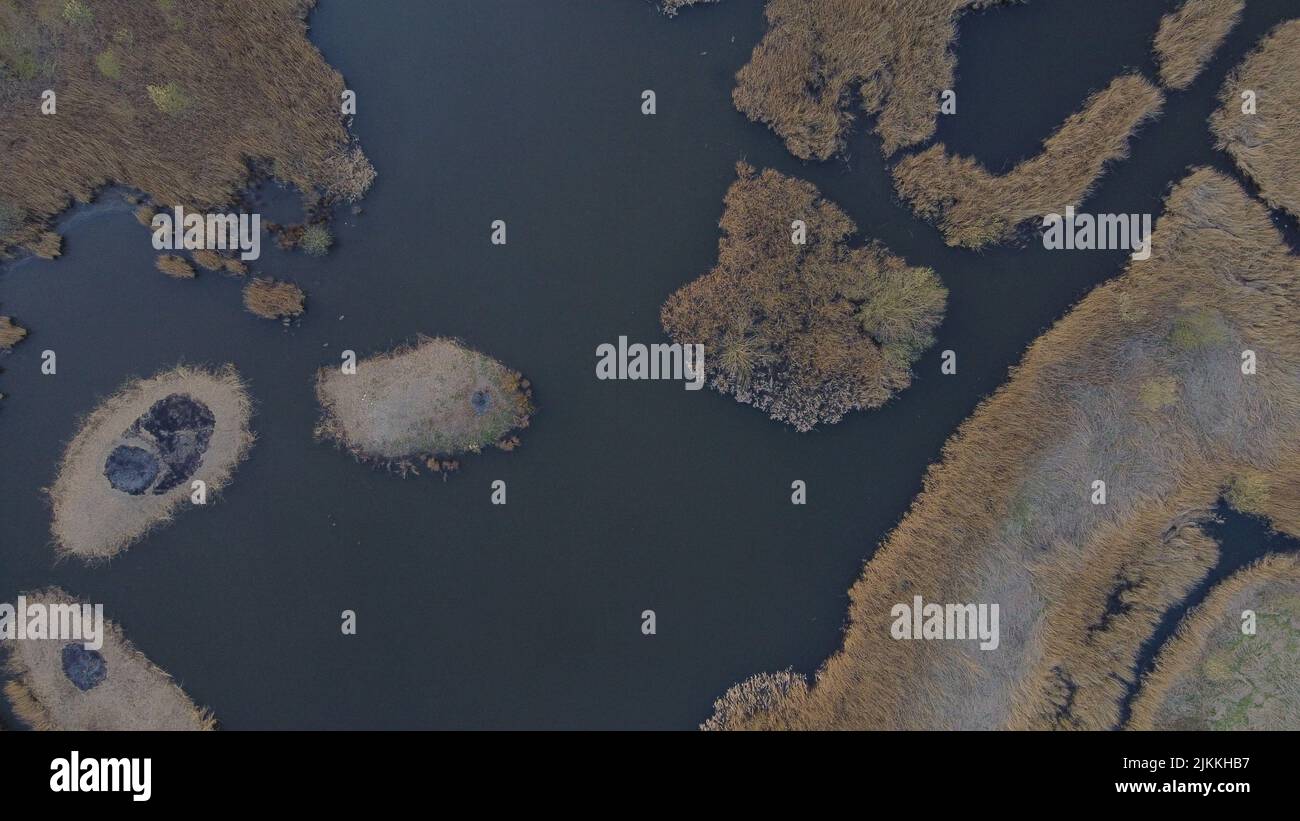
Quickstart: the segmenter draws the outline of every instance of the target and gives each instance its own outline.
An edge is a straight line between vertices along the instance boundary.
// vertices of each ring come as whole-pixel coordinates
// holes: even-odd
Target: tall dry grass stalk
[[[662,325],[676,343],[704,345],[706,376],[713,387],[803,431],[840,420],[848,411],[879,406],[911,383],[911,363],[933,343],[933,333],[943,317],[947,292],[931,269],[910,266],[878,244],[852,248],[846,240],[856,229],[851,220],[807,182],[739,163],[738,178],[726,195],[717,265],[712,271],[674,293],[661,308]],[[795,243],[794,221],[802,221],[807,231],[804,244]]]
[[[1300,219],[1300,118],[1300,18],[1277,26],[1228,78],[1221,93],[1221,107],[1210,117],[1217,148],[1227,151],[1241,170],[1258,186],[1260,194],[1271,207],[1283,209]],[[1248,101],[1241,95],[1253,91],[1255,109],[1250,112],[1243,110]]]
[[[1225,486],[1243,470],[1261,471],[1278,486],[1295,479],[1293,465],[1300,464],[1300,332],[1293,321],[1300,304],[1300,260],[1292,256],[1265,211],[1234,180],[1201,168],[1173,188],[1156,228],[1152,257],[1098,288],[1030,347],[1008,382],[978,408],[946,445],[906,518],[878,549],[853,587],[844,646],[819,670],[814,687],[796,686],[765,674],[718,700],[712,728],[900,728],[1115,727],[1142,645],[1165,612],[1203,578],[1217,551],[1200,526]],[[998,603],[1002,640],[997,650],[980,650],[974,641],[910,641],[891,638],[892,608],[917,596],[936,603]],[[1178,383],[1177,403],[1155,409],[1142,401],[1143,385],[1167,377]],[[1270,497],[1270,514],[1294,523],[1300,513],[1293,498]],[[1249,347],[1267,364],[1256,376],[1242,375],[1240,353]],[[1094,480],[1107,482],[1106,504],[1091,504]]]
[[[182,366],[147,379],[130,381],[98,406],[83,422],[65,450],[54,484],[49,491],[53,511],[52,531],[57,552],[90,561],[108,560],[153,529],[168,522],[182,506],[190,506],[191,482],[187,480],[161,494],[130,495],[114,488],[105,475],[106,460],[130,427],[158,401],[176,393],[204,403],[215,418],[215,426],[194,478],[206,484],[208,505],[230,479],[237,464],[245,458],[254,440],[249,428],[252,406],[247,389],[232,365],[213,370]]]
[[[1159,66],[1160,80],[1165,87],[1175,90],[1185,89],[1192,83],[1239,20],[1245,5],[1245,0],[1186,0],[1176,11],[1163,16],[1153,44]]]
[[[949,156],[942,142],[899,162],[893,172],[896,190],[920,218],[937,222],[949,245],[976,248],[1013,239],[1019,226],[1050,213],[1064,213],[1066,206],[1076,206],[1091,192],[1108,163],[1127,156],[1129,140],[1141,124],[1158,114],[1163,104],[1163,93],[1138,74],[1118,76],[1108,87],[1090,96],[1082,110],[1070,116],[1045,142],[1041,152],[1002,175],[993,175],[972,158]]]
[[[249,182],[252,162],[267,167],[275,176],[297,187],[313,204],[320,198],[353,199],[361,194],[375,174],[345,130],[339,107],[344,83],[307,38],[304,19],[315,0],[178,0],[170,5],[134,0],[95,0],[87,17],[68,18],[49,2],[0,3],[0,72],[8,75],[0,94],[0,143],[5,146],[5,168],[16,172],[0,175],[0,212],[10,208],[22,217],[11,231],[0,230],[0,256],[9,248],[34,242],[50,247],[41,237],[50,218],[75,201],[89,201],[101,187],[115,182],[145,191],[154,202],[204,211],[225,208]],[[39,104],[43,89],[57,90],[57,116],[41,115]]]
[[[337,444],[360,460],[386,466],[404,474],[444,463],[443,457],[478,451],[493,444],[512,450],[519,442],[509,437],[510,431],[527,427],[533,410],[530,384],[521,375],[498,362],[451,339],[421,337],[413,344],[356,362],[356,374],[344,374],[338,365],[318,370],[315,389],[323,413],[316,430],[317,439]]]
[[[789,151],[800,158],[824,160],[843,151],[845,136],[854,118],[849,106],[859,97],[864,113],[878,116],[874,130],[881,136],[886,156],[933,136],[941,91],[952,87],[955,61],[951,46],[956,37],[956,21],[962,10],[996,5],[1005,0],[768,0],[765,11],[769,30],[755,48],[748,64],[739,71],[733,97],[736,107],[754,121],[767,124],[784,140]]]
[[[6,641],[0,648],[6,651],[4,673],[11,677],[4,691],[16,716],[35,730],[74,731],[171,731],[215,729],[216,722],[209,711],[199,708],[166,672],[155,666],[125,638],[119,626],[105,618],[103,646],[101,650],[108,676],[96,686],[82,692],[64,673],[61,655],[67,641],[30,639]],[[83,604],[57,588],[25,593],[28,604]]]
[[[1128,725],[1132,729],[1202,730],[1211,729],[1272,730],[1300,730],[1300,683],[1295,674],[1300,661],[1300,558],[1275,554],[1261,560],[1216,586],[1206,599],[1183,619],[1175,635],[1163,647],[1153,671],[1145,677]],[[1255,613],[1255,634],[1242,633],[1244,611]]]

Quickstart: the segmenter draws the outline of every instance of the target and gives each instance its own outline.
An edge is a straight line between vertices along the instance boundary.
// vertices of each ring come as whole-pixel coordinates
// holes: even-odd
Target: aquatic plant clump
[[[1211,117],[1211,128],[1216,138],[1216,147],[1229,153],[1239,169],[1253,181],[1270,207],[1284,209],[1294,217],[1300,217],[1300,134],[1300,20],[1292,20],[1277,26],[1227,79],[1220,96],[1221,105]]]
[[[661,308],[661,324],[676,343],[704,345],[706,376],[713,387],[805,432],[818,424],[834,423],[853,410],[879,406],[911,383],[910,364],[933,343],[933,334],[943,317],[947,292],[931,269],[910,266],[878,245],[852,248],[845,241],[856,229],[848,217],[809,183],[740,163],[737,180],[726,194],[717,267],[672,295]]]
[[[510,450],[517,442],[508,436],[512,430],[527,427],[533,408],[528,381],[493,359],[446,338],[422,338],[413,345],[357,362],[355,374],[345,373],[338,367],[322,368],[317,374],[316,393],[323,414],[317,429],[318,438],[336,443],[361,459],[391,466],[404,473],[443,463],[443,458],[496,444]]]
[[[944,89],[952,89],[955,61],[951,46],[956,37],[956,20],[963,10],[998,5],[1002,0],[768,0],[765,10],[769,30],[754,49],[750,61],[738,73],[733,98],[736,108],[754,121],[768,124],[784,141],[789,152],[803,159],[825,160],[845,150],[845,136],[852,122],[851,102],[860,97],[864,113],[878,115],[875,126],[886,156],[931,137],[935,130],[939,96]]]
[[[68,446],[50,494],[53,505],[52,529],[57,551],[90,560],[108,559],[171,517],[181,505],[189,505],[193,480],[203,480],[207,503],[228,482],[236,464],[245,457],[253,439],[248,429],[252,402],[232,366],[213,371],[181,367],[144,380],[131,381],[91,413]]]
[[[1139,126],[1159,113],[1165,101],[1162,92],[1138,74],[1120,76],[1087,100],[1082,110],[1070,116],[1044,143],[1042,152],[1002,175],[993,175],[972,158],[949,156],[942,142],[900,161],[893,170],[895,188],[917,216],[937,223],[949,245],[973,248],[1011,241],[1022,224],[1079,204],[1089,194],[1109,163],[1127,156],[1128,143]]]
[[[4,350],[12,348],[24,339],[27,334],[26,329],[14,323],[10,317],[4,316],[0,316],[0,350]]]
[[[699,4],[719,2],[719,0],[662,0],[660,6],[661,10],[665,15],[670,17],[675,16],[684,8]]]
[[[1203,602],[1183,619],[1175,636],[1165,644],[1134,705],[1130,729],[1191,730],[1300,730],[1300,638],[1300,561],[1291,556],[1270,556],[1239,572],[1217,586]]]
[[[167,673],[159,669],[125,639],[119,626],[105,619],[101,649],[88,649],[84,643],[49,639],[29,639],[4,642],[1,647],[5,652],[3,671],[10,679],[3,690],[15,715],[34,730],[73,731],[212,730],[216,722],[208,711],[199,709]],[[78,605],[82,604],[57,588],[25,593],[28,606]]]
[[[140,189],[154,202],[210,211],[227,208],[263,167],[299,190],[309,206],[361,197],[374,178],[374,169],[347,133],[339,103],[345,84],[306,36],[304,20],[315,0],[268,0],[252,4],[231,0],[167,4],[137,0],[99,0],[79,3],[94,14],[72,16],[45,13],[46,3],[0,3],[0,143],[5,146],[5,167],[18,172],[0,175],[0,253],[37,241],[53,217],[74,201],[87,201],[110,182]],[[57,116],[32,116],[45,89],[55,90]],[[238,116],[232,116],[232,100],[238,100]]]
[[[1154,50],[1157,56],[1160,78],[1163,85],[1174,90],[1186,89],[1192,83],[1238,21],[1245,6],[1245,0],[1186,0],[1177,10],[1164,16],[1154,40]]]
[[[735,688],[721,699],[710,727],[729,729],[889,728],[893,729],[1116,728],[1132,692],[1142,651],[1164,616],[1203,580],[1219,558],[1219,547],[1202,529],[1232,478],[1253,470],[1267,479],[1268,493],[1249,492],[1247,504],[1282,528],[1300,527],[1300,371],[1284,365],[1266,375],[1242,373],[1240,353],[1248,348],[1281,364],[1300,359],[1300,334],[1293,320],[1300,307],[1300,259],[1292,255],[1266,210],[1231,178],[1200,168],[1173,188],[1156,228],[1152,256],[1096,289],[1031,346],[1011,377],[949,440],[907,516],[875,552],[853,589],[843,648],[825,663],[810,686]],[[973,640],[909,641],[895,632],[896,606],[919,596],[930,602],[999,604],[1000,646],[988,652]],[[1175,325],[1190,316],[1197,345],[1179,345]]]
[[[243,293],[243,302],[246,309],[258,317],[269,319],[296,317],[304,313],[305,293],[296,285],[289,282],[282,282],[264,278],[258,278],[249,282],[245,287]]]

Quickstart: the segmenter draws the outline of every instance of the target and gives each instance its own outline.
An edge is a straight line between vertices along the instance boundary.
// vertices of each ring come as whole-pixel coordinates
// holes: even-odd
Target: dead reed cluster
[[[851,220],[810,183],[740,163],[737,167],[738,178],[726,194],[717,264],[712,271],[674,293],[660,310],[663,327],[677,343],[704,345],[706,376],[713,387],[805,432],[820,423],[834,423],[852,410],[879,406],[910,383],[912,361],[933,342],[933,333],[944,314],[947,291],[931,269],[910,266],[877,244],[852,248],[845,240],[856,230]],[[796,241],[799,230],[806,233],[803,243]]]
[[[184,258],[178,255],[164,254],[156,257],[155,264],[158,270],[170,277],[177,279],[193,279],[197,276],[194,267]]]
[[[323,413],[316,430],[317,439],[333,442],[361,460],[389,468],[403,475],[417,472],[422,466],[435,472],[455,470],[460,462],[447,458],[465,452],[476,453],[493,444],[513,450],[519,441],[509,433],[528,426],[533,409],[530,382],[500,363],[451,339],[421,337],[413,344],[357,362],[355,374],[345,374],[337,365],[318,370],[315,390]]]
[[[1186,0],[1175,12],[1164,15],[1154,41],[1161,82],[1165,87],[1175,90],[1185,89],[1192,83],[1239,20],[1246,0]]]
[[[1221,93],[1221,106],[1210,119],[1218,147],[1231,155],[1240,170],[1251,178],[1268,204],[1300,217],[1300,119],[1300,18],[1278,25],[1229,77]]]
[[[16,324],[7,316],[0,316],[0,349],[10,349],[24,339],[27,333],[26,329]]]
[[[293,283],[258,277],[248,282],[243,291],[243,300],[245,308],[256,316],[267,319],[273,319],[297,317],[304,313],[305,293]]]
[[[865,113],[878,116],[875,126],[886,156],[933,136],[941,91],[952,87],[955,61],[951,46],[956,37],[956,20],[963,10],[1000,4],[1001,0],[769,0],[765,9],[769,30],[753,52],[750,62],[739,71],[733,97],[736,107],[754,121],[767,124],[784,140],[789,151],[800,158],[824,160],[843,151],[845,135],[854,117],[849,107],[858,98]]]
[[[1300,335],[1293,320],[1300,306],[1300,259],[1291,255],[1265,209],[1229,177],[1201,168],[1173,188],[1156,228],[1152,257],[1098,288],[1030,347],[1011,377],[951,438],[907,516],[878,549],[853,588],[844,644],[807,688],[766,678],[732,689],[718,701],[713,728],[1107,728],[1117,726],[1142,647],[1165,612],[1199,582],[1217,558],[1217,547],[1200,527],[1227,486],[1244,471],[1260,471],[1277,490],[1259,502],[1278,527],[1300,524]],[[1000,604],[1001,642],[997,650],[981,650],[971,640],[910,641],[891,638],[892,608],[916,595],[929,602]],[[1155,379],[1175,381],[1176,402],[1143,402],[1143,387]],[[1268,365],[1252,376],[1241,373],[1241,352],[1249,347]],[[1092,503],[1097,479],[1106,482],[1106,504]]]
[[[901,160],[892,171],[897,192],[919,217],[937,222],[949,245],[973,248],[1010,241],[1022,224],[1050,213],[1063,213],[1066,206],[1077,206],[1090,192],[1104,172],[1106,164],[1127,155],[1129,140],[1141,124],[1158,114],[1163,104],[1163,93],[1138,74],[1120,76],[1088,99],[1082,110],[1070,116],[1045,142],[1041,152],[1002,175],[993,175],[972,158],[949,156],[942,142]]]
[[[309,202],[360,197],[375,171],[346,133],[339,109],[343,82],[306,37],[304,19],[314,0],[267,0],[253,4],[231,0],[177,0],[167,3],[107,0],[81,5],[86,14],[68,15],[63,0],[0,3],[0,133],[8,172],[0,176],[0,253],[29,243],[48,250],[52,242],[42,238],[50,218],[75,201],[89,201],[101,187],[115,182],[144,191],[153,202],[204,211],[227,207],[250,180],[254,163],[298,188]],[[41,92],[47,88],[57,91],[57,115],[41,114]]]

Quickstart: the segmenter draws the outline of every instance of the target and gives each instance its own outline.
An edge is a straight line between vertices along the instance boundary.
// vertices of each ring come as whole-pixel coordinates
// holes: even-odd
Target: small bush
[[[155,107],[162,113],[174,116],[183,113],[192,104],[182,88],[176,82],[170,82],[165,85],[147,85],[146,90]]]
[[[114,51],[110,48],[100,53],[96,58],[96,66],[100,73],[107,78],[114,80],[120,79],[122,72],[121,65]]]
[[[1227,339],[1227,335],[1217,315],[1211,309],[1199,309],[1181,315],[1175,318],[1169,336],[1169,343],[1176,351],[1193,351],[1225,343]]]
[[[1223,496],[1230,506],[1241,513],[1249,515],[1264,516],[1270,497],[1270,488],[1268,480],[1262,473],[1251,471],[1232,478],[1225,490]]]
[[[300,245],[307,254],[313,256],[323,256],[327,254],[333,242],[333,237],[329,228],[321,224],[314,224],[305,228],[300,239]]]

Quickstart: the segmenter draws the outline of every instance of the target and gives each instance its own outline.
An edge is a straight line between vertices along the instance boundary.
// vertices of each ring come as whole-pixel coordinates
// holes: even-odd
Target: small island
[[[102,648],[88,650],[84,642],[49,639],[30,639],[10,641],[3,671],[11,678],[3,690],[15,715],[33,729],[52,731],[173,731],[214,729],[216,723],[211,713],[198,707],[167,673],[155,666],[125,638],[119,626],[105,619]],[[26,603],[43,607],[82,604],[58,588],[26,593]]]
[[[362,461],[382,466],[404,475],[424,468],[436,472],[456,469],[458,463],[453,457],[494,445],[509,451],[519,444],[512,431],[527,427],[534,410],[530,382],[499,362],[452,339],[421,337],[413,344],[356,362],[354,374],[336,365],[318,370],[315,392],[323,413],[315,433],[320,440],[333,442]]]
[[[67,447],[50,494],[53,510],[52,531],[57,552],[90,561],[108,559],[171,518],[183,504],[190,504],[195,479],[204,482],[205,504],[228,482],[235,467],[245,457],[253,441],[249,428],[251,399],[233,366],[214,370],[180,367],[145,380],[132,380],[90,414]]]

